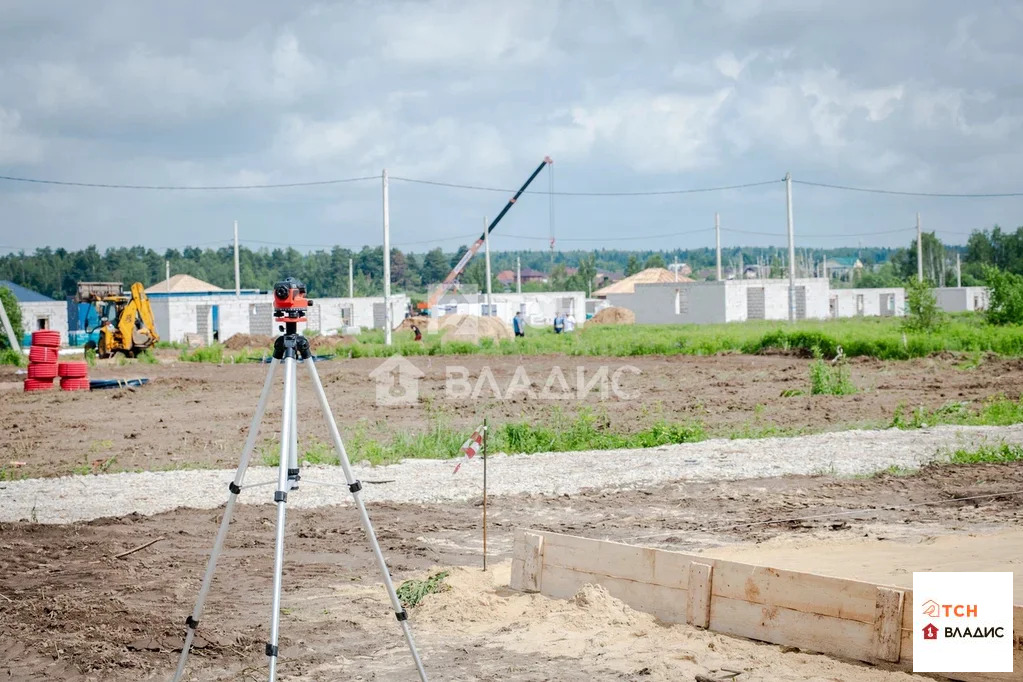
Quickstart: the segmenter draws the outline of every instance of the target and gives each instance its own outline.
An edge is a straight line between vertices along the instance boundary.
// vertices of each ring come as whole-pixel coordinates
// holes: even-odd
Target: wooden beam
[[[512,589],[528,592],[540,592],[543,566],[544,537],[538,534],[529,532],[523,532],[516,536],[511,581]]]
[[[900,660],[902,641],[902,630],[901,626],[905,601],[904,596],[904,591],[885,587],[877,587],[875,613],[873,626],[874,642],[874,655],[877,660],[896,663]]]
[[[713,567],[708,564],[694,562],[690,564],[687,597],[686,621],[690,624],[700,628],[708,629],[710,622],[710,613],[712,594]]]

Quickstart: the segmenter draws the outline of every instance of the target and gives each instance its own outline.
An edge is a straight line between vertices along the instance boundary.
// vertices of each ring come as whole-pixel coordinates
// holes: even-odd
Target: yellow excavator
[[[107,358],[119,352],[128,357],[133,357],[155,345],[159,340],[152,309],[142,283],[136,282],[131,287],[130,296],[122,293],[120,283],[96,282],[81,282],[78,286],[77,301],[91,304],[96,311],[99,323],[94,329],[86,329],[90,333],[98,333],[98,339],[88,341],[85,347],[95,349],[99,358]]]

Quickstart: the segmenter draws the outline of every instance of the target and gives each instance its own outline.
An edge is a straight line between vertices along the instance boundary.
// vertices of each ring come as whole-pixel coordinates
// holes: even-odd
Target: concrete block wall
[[[945,312],[961,312],[986,310],[989,305],[989,293],[986,287],[943,287],[934,289],[938,305]]]
[[[66,344],[68,340],[68,328],[67,303],[63,301],[40,301],[36,302],[18,302],[22,317],[22,328],[25,333],[29,334],[42,328],[60,332],[61,338],[61,343]]]
[[[870,288],[868,289],[832,289],[830,293],[829,316],[841,318],[860,316],[903,316],[905,312],[905,288]]]
[[[585,292],[536,292],[534,293],[493,293],[491,299],[497,317],[510,325],[515,314],[521,310],[528,324],[534,326],[552,325],[556,314],[573,314],[578,327],[585,323],[587,304]],[[486,294],[472,294],[468,295],[455,295],[442,297],[438,307],[440,315],[453,313],[475,315],[480,315],[484,312],[486,303]]]
[[[318,315],[310,318],[310,327],[326,335],[336,334],[343,326],[352,326],[370,329],[383,328],[382,315],[376,315],[384,301],[382,296],[377,297],[333,298],[314,299],[314,307],[319,310]],[[392,325],[396,327],[403,321],[410,299],[406,294],[395,294],[390,297]],[[344,320],[346,312],[350,316],[349,320]]]

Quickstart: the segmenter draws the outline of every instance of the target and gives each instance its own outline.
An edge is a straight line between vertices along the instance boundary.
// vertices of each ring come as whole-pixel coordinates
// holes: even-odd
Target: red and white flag
[[[461,450],[465,455],[465,460],[458,463],[455,468],[453,474],[458,472],[461,466],[465,462],[470,461],[473,457],[477,455],[482,448],[483,435],[486,427],[482,425],[477,428],[469,439],[461,446]]]

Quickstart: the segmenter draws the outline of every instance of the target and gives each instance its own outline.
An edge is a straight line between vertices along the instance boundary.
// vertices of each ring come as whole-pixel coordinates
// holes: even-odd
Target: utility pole
[[[383,168],[382,175],[383,249],[383,284],[385,339],[385,345],[390,346],[392,342],[392,332],[390,302],[390,250],[389,217],[388,172]]]
[[[491,272],[491,265],[489,239],[489,232],[487,219],[485,215],[483,221],[484,229],[485,265],[486,287],[486,294],[487,316],[491,316],[492,289]]]
[[[677,284],[678,280],[678,259],[677,254],[674,259],[674,280]]]
[[[168,259],[165,263],[165,270],[166,274],[165,281],[165,287],[167,292],[170,293],[170,281],[169,283],[170,275],[170,263]]]
[[[516,263],[516,290],[518,294],[522,294],[521,285],[521,258],[517,256]]]
[[[349,260],[349,270],[348,274],[349,290],[349,298],[354,298],[354,273],[353,260],[351,257]]]
[[[917,241],[917,248],[918,282],[923,282],[922,240],[922,232],[920,215],[918,212],[916,215]]]
[[[720,225],[719,214],[715,212],[715,226],[716,248],[716,275],[717,281],[721,281],[723,279],[722,274],[721,240],[720,239]]]
[[[240,283],[239,250],[238,225],[238,221],[234,220],[234,271],[236,296],[240,296]]]
[[[795,272],[794,228],[793,223],[792,197],[791,182],[791,174],[787,172],[785,178],[786,188],[787,222],[789,261],[789,317],[791,322],[795,322],[796,318]]]
[[[961,273],[961,259],[960,254],[957,250],[956,257],[956,261],[957,283],[957,288],[962,288]]]

